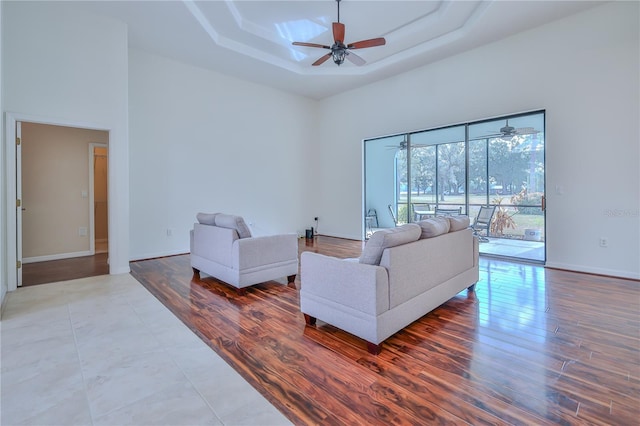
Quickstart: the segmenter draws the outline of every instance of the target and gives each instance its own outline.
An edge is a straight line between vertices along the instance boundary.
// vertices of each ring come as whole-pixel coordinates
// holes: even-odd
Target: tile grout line
[[[224,423],[209,401],[201,392],[198,388],[190,379],[184,370],[167,349],[166,345],[158,341],[161,345],[162,350],[171,360],[194,390],[200,397],[211,411],[217,420],[222,424]],[[157,339],[156,335],[150,327],[147,321],[141,317],[135,306],[131,304],[131,301],[127,299],[127,303],[132,310],[153,336]],[[169,314],[175,317],[175,316],[167,307],[162,304]],[[181,320],[180,322],[184,327],[189,332],[193,333]],[[136,280],[137,284],[144,288],[148,291],[143,285]],[[155,298],[150,292],[147,297]]]
[[[91,419],[92,425],[95,424],[95,419],[94,415],[89,398],[87,387],[87,381],[85,376],[79,351],[77,338],[76,334],[76,330],[73,324],[71,311],[70,306],[70,302],[66,303],[69,319],[70,325],[74,341],[74,345],[78,361],[78,365],[82,381],[84,395],[87,405]],[[67,288],[63,289],[66,297],[67,294],[66,289]]]

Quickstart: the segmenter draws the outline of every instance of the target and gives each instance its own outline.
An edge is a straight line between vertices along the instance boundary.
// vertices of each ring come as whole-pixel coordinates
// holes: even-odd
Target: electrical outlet
[[[601,237],[599,241],[599,245],[604,248],[608,247],[608,240],[605,238]]]
[[[167,237],[171,237],[173,234],[173,229],[169,228],[168,229],[167,227],[166,232]]]
[[[78,230],[78,235],[81,236],[87,236],[88,231],[87,227],[79,227]]]

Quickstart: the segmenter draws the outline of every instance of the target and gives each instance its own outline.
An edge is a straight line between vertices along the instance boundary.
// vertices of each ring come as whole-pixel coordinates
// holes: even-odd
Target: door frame
[[[108,159],[109,145],[107,144],[91,142],[89,145],[89,226],[90,248],[91,255],[95,255],[95,181],[95,148],[105,148],[107,151],[107,170],[108,168]],[[108,201],[108,190],[107,192],[107,203]]]
[[[105,131],[109,132],[109,140],[111,140],[111,129],[105,126],[89,123],[84,123],[18,113],[5,112],[5,136],[6,148],[5,153],[6,187],[5,210],[6,220],[6,263],[7,291],[13,291],[17,289],[18,279],[18,270],[17,265],[18,257],[19,237],[17,208],[16,208],[18,176],[21,166],[17,164],[17,159],[18,152],[16,148],[16,124],[22,122],[80,128]],[[108,185],[113,187],[114,174],[109,173],[108,180]],[[110,207],[108,214],[110,223],[114,213]],[[108,255],[111,259],[111,243]]]
[[[546,139],[546,124],[547,111],[543,109],[534,110],[483,119],[421,130],[417,130],[384,136],[363,139],[363,163],[366,167],[368,159],[367,155],[368,151],[367,144],[379,140],[395,138],[402,136],[409,137],[413,135],[443,130],[458,127],[464,127],[465,155],[465,186],[464,205],[467,210],[465,214],[470,215],[470,206],[478,206],[475,202],[471,205],[469,178],[470,150],[469,145],[471,138],[469,130],[471,126],[513,119],[526,116],[542,114],[542,130],[545,134]],[[546,207],[545,203],[546,195],[546,140],[542,144],[544,151],[541,159],[544,166],[544,170],[542,178],[542,192],[541,207],[544,224],[542,230],[543,234],[542,259],[537,256],[524,257],[498,254],[493,255],[488,252],[479,252],[482,254],[515,259],[528,262],[545,264],[547,260],[547,238]],[[364,175],[362,192],[363,196],[363,218],[366,214],[364,206],[371,207],[368,197],[370,176]],[[407,211],[410,211],[412,184],[410,174],[407,189]],[[436,149],[436,162],[435,187],[438,187],[438,152]],[[393,175],[396,182],[394,186],[398,187],[398,167],[396,162]],[[411,154],[407,154],[407,171],[411,172]],[[428,145],[438,147],[452,142],[439,142],[428,143]],[[487,173],[487,182],[489,170],[489,149],[486,153]],[[489,184],[487,183],[486,203],[490,203],[490,197]],[[366,223],[363,219],[362,230],[364,236],[366,236]],[[396,206],[399,205],[397,193],[395,197]],[[408,143],[408,150],[416,147]],[[495,136],[481,138],[488,140],[494,138]],[[536,204],[522,207],[538,207]]]

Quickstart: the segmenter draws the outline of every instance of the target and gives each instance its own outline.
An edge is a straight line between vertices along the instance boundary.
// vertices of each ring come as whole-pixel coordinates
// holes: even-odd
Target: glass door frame
[[[500,229],[500,234],[493,237],[497,239],[520,239],[532,242],[542,242],[542,256],[538,251],[537,258],[523,258],[536,263],[544,263],[546,259],[546,205],[545,201],[546,181],[545,165],[546,161],[545,133],[546,117],[546,110],[531,111],[428,129],[363,140],[363,219],[363,234],[366,239],[367,169],[367,144],[373,141],[401,137],[405,143],[406,161],[406,202],[403,200],[401,183],[399,179],[398,150],[394,158],[393,168],[394,184],[393,205],[388,205],[395,210],[395,225],[414,221],[411,207],[414,200],[413,151],[421,146],[418,135],[426,135],[430,132],[464,129],[464,196],[462,202],[462,213],[469,215],[472,223],[480,205],[492,204],[491,195],[503,195],[499,208],[501,215],[512,215],[541,209],[540,213],[533,213],[543,218],[535,221],[534,226],[541,224],[537,229],[526,228],[524,236],[503,234],[504,229]],[[497,190],[501,186],[490,184],[494,179],[490,165],[491,161],[491,142],[495,140],[502,143],[509,139],[517,149],[509,148],[508,154],[515,155],[519,151],[521,158],[531,154],[529,170],[523,169],[518,172],[519,177],[525,172],[526,179],[520,183],[511,182],[504,192]],[[485,140],[484,159],[484,183],[486,188],[483,203],[477,204],[472,193],[473,189],[478,187],[476,182],[472,185],[470,173],[471,155],[470,143],[477,140]],[[479,137],[473,133],[478,129],[492,126],[501,129],[498,125],[521,122],[525,122],[529,118],[536,121],[535,132],[518,134],[509,137],[492,135]],[[434,203],[439,204],[440,178],[438,159],[438,147],[447,143],[430,143],[436,147],[436,157],[435,173],[431,192],[436,198]],[[536,192],[532,203],[527,203],[528,198],[515,198],[518,194],[515,190],[521,188],[520,193]],[[518,255],[492,254],[501,257],[521,258]],[[455,183],[455,193],[461,195],[459,183]],[[511,202],[503,203],[508,194]],[[531,232],[533,238],[528,238],[527,232]],[[541,150],[542,158],[535,155]],[[508,164],[509,160],[497,164]],[[416,196],[420,197],[420,186]],[[518,143],[524,147],[518,149]],[[408,208],[401,208],[403,204]]]

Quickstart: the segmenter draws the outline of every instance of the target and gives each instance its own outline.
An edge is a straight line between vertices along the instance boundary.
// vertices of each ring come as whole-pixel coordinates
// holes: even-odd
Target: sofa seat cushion
[[[240,216],[225,214],[220,213],[215,216],[215,226],[230,229],[234,229],[237,231],[239,238],[251,238],[251,232],[249,228],[246,224],[243,218]]]
[[[448,233],[450,229],[450,223],[448,217],[442,216],[438,216],[436,217],[430,218],[416,222],[420,227],[421,231],[420,239],[431,238]]]
[[[398,227],[376,231],[367,242],[363,251],[359,259],[359,263],[374,265],[379,265],[382,254],[385,248],[393,247],[416,241],[420,238],[421,228],[414,223],[410,223]]]
[[[450,226],[449,232],[454,232],[462,230],[468,228],[470,224],[470,218],[465,215],[460,215],[456,216],[448,216],[447,219],[449,220]]]

